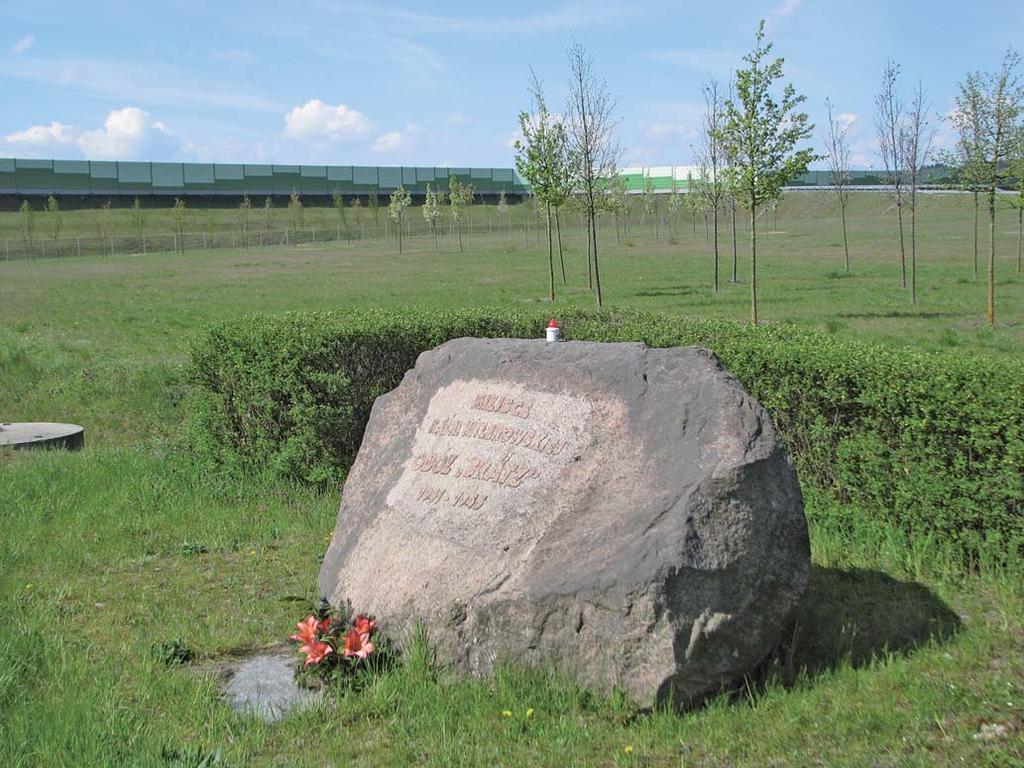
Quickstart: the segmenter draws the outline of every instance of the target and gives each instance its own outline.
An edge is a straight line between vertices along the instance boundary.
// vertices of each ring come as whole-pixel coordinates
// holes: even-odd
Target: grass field
[[[547,258],[535,238],[514,227],[511,233],[472,234],[462,255],[447,236],[437,254],[427,237],[411,238],[401,258],[391,241],[0,262],[0,420],[72,420],[87,427],[86,451],[0,456],[0,765],[304,766],[379,765],[968,765],[1024,765],[1024,566],[984,560],[969,573],[940,540],[914,539],[809,491],[814,570],[797,632],[775,664],[741,691],[690,713],[638,713],[621,697],[590,696],[551,672],[508,669],[489,681],[464,680],[433,666],[424,650],[413,648],[400,668],[365,680],[362,689],[334,694],[326,706],[271,726],[234,715],[218,701],[215,684],[200,671],[217,659],[281,642],[314,599],[318,565],[334,523],[338,492],[320,492],[259,477],[210,476],[193,464],[181,429],[186,391],[183,368],[189,341],[209,322],[246,313],[362,306],[521,304],[546,302]],[[972,274],[970,200],[957,197],[926,198],[920,208],[919,307],[898,286],[894,213],[880,196],[856,195],[851,223],[852,275],[844,275],[838,218],[822,196],[791,195],[764,237],[761,315],[769,322],[794,322],[839,335],[927,349],[956,348],[966,354],[1019,355],[1024,344],[1024,279],[1014,273],[1016,218],[1000,218],[997,327],[984,325],[985,287]],[[687,220],[657,241],[638,223],[622,245],[606,230],[602,275],[608,305],[743,320],[747,315],[746,260],[740,251],[739,285],[729,285],[731,248],[724,239],[721,294],[710,290],[711,262],[701,226],[695,238]],[[589,305],[582,236],[572,229],[557,304]],[[167,667],[153,651],[154,644],[179,638],[198,654],[197,664]],[[0,237],[12,227],[12,214],[0,214]]]

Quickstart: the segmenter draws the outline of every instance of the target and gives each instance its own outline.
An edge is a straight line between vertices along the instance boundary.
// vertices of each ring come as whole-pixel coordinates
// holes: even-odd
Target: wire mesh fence
[[[397,239],[398,223],[385,216],[374,219],[368,216],[364,220],[329,225],[277,228],[257,227],[178,232],[145,232],[137,234],[99,234],[90,236],[58,237],[13,237],[0,240],[0,260],[10,261],[95,256],[109,256],[166,252],[188,252],[227,248],[242,249],[289,245],[313,245],[323,243],[353,243]],[[460,227],[464,238],[504,232],[510,236],[520,232],[527,237],[537,237],[541,224],[531,216],[517,216],[480,214],[467,216],[459,223],[447,219],[430,224],[416,212],[405,217],[401,224],[403,238],[426,238],[443,242],[449,239],[457,239]]]
[[[209,226],[184,232],[152,231],[131,234],[103,232],[100,226],[96,235],[12,237],[0,239],[0,261],[7,261],[201,251],[226,248],[240,249],[327,244],[357,245],[365,242],[397,240],[398,224],[383,211],[375,218],[366,211],[360,217],[347,210],[348,218],[332,223],[316,221],[306,226],[291,227],[276,222],[271,227],[251,222],[248,226]],[[500,236],[523,247],[540,246],[546,244],[546,219],[541,206],[516,205],[502,211],[499,207],[480,205],[464,213],[460,222],[447,213],[431,225],[418,207],[409,209],[401,224],[403,238],[408,246],[418,242],[445,248],[458,247],[460,230],[464,248],[470,248],[475,237]],[[618,214],[603,212],[598,216],[598,229],[602,236],[621,238],[639,235],[659,239],[681,228],[684,218],[689,219],[684,213],[670,214],[663,205],[648,213],[637,204]],[[557,226],[563,235],[586,230],[586,218],[580,210],[562,210]]]

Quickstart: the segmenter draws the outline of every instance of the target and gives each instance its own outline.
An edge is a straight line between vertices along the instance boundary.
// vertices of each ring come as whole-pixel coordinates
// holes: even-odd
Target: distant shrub
[[[754,328],[727,321],[690,319],[638,313],[567,310],[558,313],[565,338],[605,341],[642,341],[654,347],[700,345],[711,349],[769,411],[795,459],[802,481],[914,531],[943,531],[969,547],[988,536],[1018,548],[1024,541],[1021,507],[1024,486],[1024,364],[1015,361],[884,347],[845,340],[785,325]],[[540,338],[549,315],[539,310],[479,310],[288,314],[250,317],[211,328],[192,348],[192,431],[198,451],[214,464],[262,469],[317,484],[339,483],[355,455],[375,397],[395,387],[420,353],[452,338],[468,336]]]

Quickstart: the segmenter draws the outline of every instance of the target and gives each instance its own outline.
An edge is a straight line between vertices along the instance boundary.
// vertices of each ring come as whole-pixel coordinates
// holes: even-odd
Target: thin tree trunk
[[[463,242],[461,226],[461,222],[459,222],[457,226],[458,232],[459,241],[460,249],[460,253],[464,252],[463,246]]]
[[[1018,243],[1017,256],[1016,271],[1019,275],[1022,271],[1022,245],[1024,245],[1024,203],[1018,211]]]
[[[990,188],[988,196],[989,226],[990,244],[989,253],[988,276],[988,307],[987,316],[989,326],[993,326],[995,322],[995,278],[994,274],[995,270],[995,190],[994,186]]]
[[[553,246],[551,220],[551,207],[549,203],[546,207],[546,221],[549,261],[549,301],[555,302],[555,285],[553,255]]]
[[[758,322],[757,309],[756,275],[757,243],[755,221],[756,223],[756,209],[752,202],[750,215],[751,227],[751,297],[751,321],[753,326],[757,326]]]
[[[714,290],[716,294],[719,292],[719,247],[718,208],[716,204],[713,211],[714,225]]]
[[[732,275],[731,282],[734,284],[738,282],[738,255],[737,238],[736,215],[736,206],[734,202],[731,205],[732,233],[732,248],[733,252]]]
[[[899,228],[900,240],[900,288],[907,288],[906,271],[906,260],[902,208],[904,207],[897,191],[897,204]]]
[[[978,193],[975,189],[973,193],[974,203],[974,261],[973,268],[974,280],[977,281],[978,277],[978,226],[979,210]]]
[[[556,227],[558,248],[562,280],[564,286],[566,283],[566,276],[565,271],[563,249],[560,228],[560,216],[559,211],[556,207],[555,214],[555,221]]]
[[[910,281],[912,305],[917,305],[916,282],[916,186],[911,198],[911,270]]]
[[[593,245],[594,284],[596,293],[596,300],[598,308],[603,307],[603,298],[600,280],[598,254],[597,225],[596,216],[592,214],[592,222],[591,229]]]
[[[845,269],[846,273],[850,273],[850,259],[849,255],[846,216],[846,202],[841,200],[841,212],[842,226],[844,245],[844,249]]]
[[[591,221],[588,215],[586,222],[587,251],[588,269],[588,289],[594,290],[593,269],[592,243],[591,236]]]

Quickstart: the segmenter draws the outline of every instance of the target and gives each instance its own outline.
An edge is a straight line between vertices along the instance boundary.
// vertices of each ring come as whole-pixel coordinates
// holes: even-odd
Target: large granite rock
[[[669,699],[683,706],[726,687],[765,659],[792,618],[809,576],[809,542],[798,483],[791,463],[767,415],[708,351],[695,348],[651,349],[642,344],[457,339],[423,354],[398,388],[376,400],[359,454],[345,485],[336,531],[320,572],[320,590],[335,604],[349,599],[357,611],[375,614],[387,632],[400,636],[421,620],[439,656],[475,673],[488,673],[498,660],[535,661],[553,659],[593,686],[620,685],[645,707]]]

